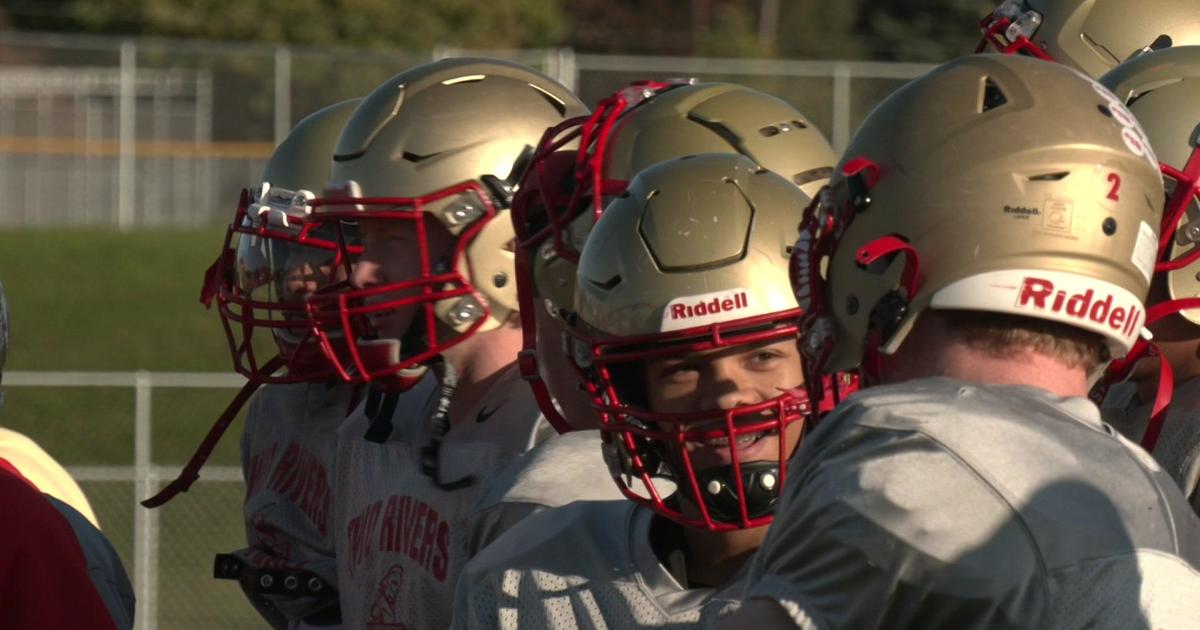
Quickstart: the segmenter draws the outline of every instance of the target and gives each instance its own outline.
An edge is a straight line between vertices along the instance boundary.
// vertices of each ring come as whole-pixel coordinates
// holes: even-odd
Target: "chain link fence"
[[[0,227],[56,225],[110,226],[125,230],[147,227],[198,227],[227,221],[238,190],[255,180],[276,142],[304,115],[331,103],[367,94],[376,84],[408,67],[435,58],[473,54],[507,58],[540,69],[575,90],[589,104],[636,79],[685,77],[736,82],[783,97],[805,113],[840,151],[855,126],[884,95],[929,68],[924,64],[586,55],[567,49],[473,51],[443,47],[428,51],[377,51],[68,35],[0,32]]]

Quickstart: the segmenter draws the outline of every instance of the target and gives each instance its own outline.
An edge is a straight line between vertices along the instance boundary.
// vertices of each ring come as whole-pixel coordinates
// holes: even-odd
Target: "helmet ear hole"
[[[869,318],[870,328],[879,331],[881,340],[885,342],[895,334],[908,312],[908,301],[902,297],[898,291],[892,290],[881,297],[872,310]]]

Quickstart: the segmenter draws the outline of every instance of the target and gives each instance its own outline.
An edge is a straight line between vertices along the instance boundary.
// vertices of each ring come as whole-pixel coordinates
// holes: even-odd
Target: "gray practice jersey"
[[[1152,454],[1164,469],[1175,479],[1195,511],[1200,515],[1200,377],[1195,377],[1175,386],[1160,435]],[[1126,382],[1113,385],[1100,408],[1104,419],[1131,440],[1140,442],[1148,425],[1153,405],[1142,401],[1133,382]]]
[[[1200,628],[1200,575],[1187,564],[1200,558],[1200,526],[1170,478],[1147,455],[1101,422],[1098,409],[1084,398],[1059,398],[1037,388],[974,385],[948,379],[928,379],[861,391],[823,420],[794,456],[776,518],[751,567],[747,597],[766,597],[781,604],[799,628],[1057,628],[1169,629]]]
[[[590,501],[623,499],[602,456],[600,431],[596,430],[576,431],[551,437],[523,456],[515,460],[489,480],[484,493],[475,507],[467,543],[468,557],[473,556],[512,526],[526,517],[547,508],[560,506],[575,501]]]
[[[708,625],[735,607],[743,586],[740,577],[719,590],[708,588],[685,589],[660,562],[649,542],[654,513],[626,499],[605,501],[581,501],[540,512],[517,524],[478,554],[463,573],[455,593],[454,629],[525,628],[566,629],[687,628]]]
[[[283,385],[268,384],[259,389],[249,404],[241,446],[242,465],[246,491],[243,509],[248,547],[233,553],[247,563],[260,569],[299,569],[313,572],[335,588],[337,584],[332,530],[333,476],[337,428],[345,420],[353,389],[349,384],[299,383]],[[294,621],[311,612],[310,601],[273,598],[284,614]]]
[[[339,431],[336,508],[336,549],[343,620],[347,627],[374,629],[416,629],[449,627],[454,584],[468,558],[467,545],[475,505],[492,477],[518,456],[552,434],[515,367],[510,367],[485,393],[477,416],[460,422],[447,433],[440,451],[439,479],[446,484],[470,477],[472,483],[455,489],[439,488],[421,468],[422,450],[431,443],[433,414],[439,390],[432,376],[399,398],[393,418],[391,436],[381,444],[363,439],[369,424],[364,405],[359,406]]]

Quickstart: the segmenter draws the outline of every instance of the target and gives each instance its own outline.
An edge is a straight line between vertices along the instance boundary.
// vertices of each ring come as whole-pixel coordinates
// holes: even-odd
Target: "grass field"
[[[231,368],[218,317],[196,301],[203,271],[217,253],[224,231],[118,233],[75,229],[0,232],[0,277],[9,300],[12,322],[12,341],[6,370],[61,371],[125,371],[132,370],[229,372]],[[262,626],[234,583],[211,579],[212,556],[244,545],[241,521],[241,483],[201,483],[161,510],[157,625],[161,628],[253,628]],[[0,423],[30,435],[66,465],[133,465],[133,390],[104,388],[36,388],[7,386]],[[183,463],[233,394],[232,390],[157,389],[153,391],[153,463],[177,466]],[[82,483],[103,526],[133,577],[134,484],[108,481]],[[238,465],[236,424],[209,463],[220,465]]]

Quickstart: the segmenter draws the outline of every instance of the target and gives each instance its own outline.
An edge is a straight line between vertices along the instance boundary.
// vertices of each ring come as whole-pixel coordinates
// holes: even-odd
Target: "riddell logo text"
[[[1068,295],[1066,291],[1056,288],[1052,281],[1038,278],[1026,277],[1022,282],[1017,301],[1017,307],[1029,308],[1063,314],[1081,320],[1086,320],[1120,331],[1123,336],[1130,337],[1138,331],[1142,323],[1143,313],[1141,305],[1136,302],[1125,306],[1113,306],[1114,296],[1110,294],[1101,299],[1097,297],[1094,290],[1090,288],[1083,292]]]
[[[671,320],[687,319],[743,309],[747,307],[748,303],[745,291],[738,293],[731,297],[722,298],[716,297],[691,304],[671,304],[670,309]]]
[[[1005,214],[1013,215],[1024,218],[1027,218],[1031,216],[1037,216],[1041,214],[1039,209],[1030,207],[1005,205],[1003,208]]]

